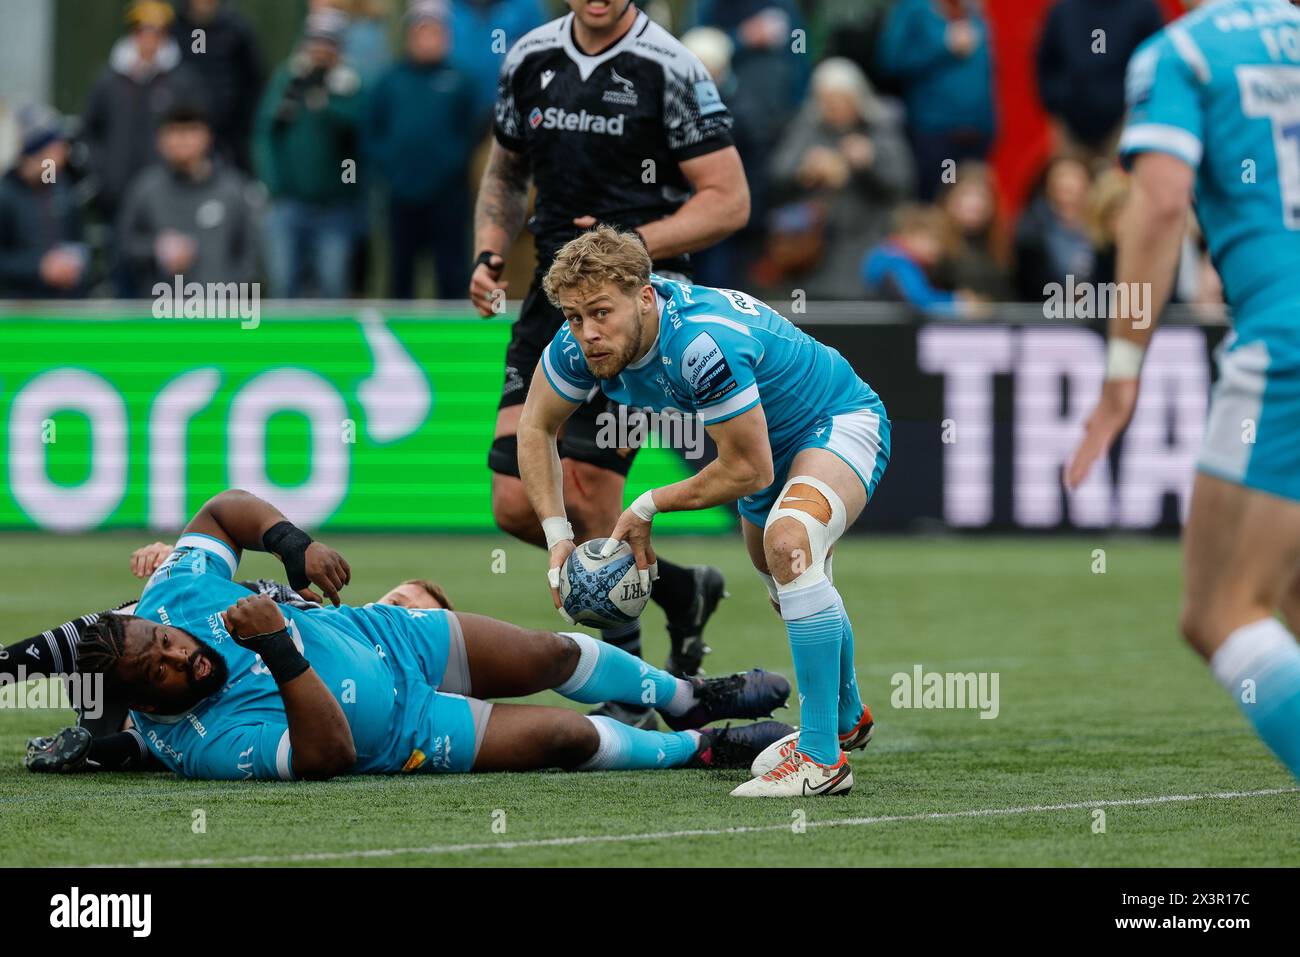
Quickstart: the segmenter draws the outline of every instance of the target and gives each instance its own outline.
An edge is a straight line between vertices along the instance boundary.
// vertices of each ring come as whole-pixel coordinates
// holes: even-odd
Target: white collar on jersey
[[[581,79],[585,82],[598,66],[619,54],[634,43],[637,36],[645,27],[648,17],[643,11],[639,11],[632,25],[620,39],[600,53],[595,55],[585,54],[578,48],[573,38],[573,23],[574,15],[571,11],[565,18],[561,28],[563,48],[568,56],[578,67]]]
[[[637,370],[644,368],[659,355],[659,344],[662,334],[664,320],[663,315],[664,304],[657,290],[652,290],[655,298],[655,311],[659,318],[659,325],[655,341],[645,355],[640,359],[628,365],[626,369]]]

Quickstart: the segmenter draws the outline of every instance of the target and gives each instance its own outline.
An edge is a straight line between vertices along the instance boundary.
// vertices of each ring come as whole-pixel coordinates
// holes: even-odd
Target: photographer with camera
[[[363,103],[359,74],[341,58],[340,45],[349,20],[345,14],[330,8],[321,8],[308,15],[302,40],[292,57],[274,73],[260,106],[255,126],[254,161],[258,176],[267,186],[271,200],[265,226],[266,269],[273,297],[296,298],[303,293],[302,277],[309,272],[314,280],[316,295],[327,298],[348,298],[351,260],[357,237],[357,210],[363,196],[357,186],[357,168],[344,162],[357,159],[356,134]]]

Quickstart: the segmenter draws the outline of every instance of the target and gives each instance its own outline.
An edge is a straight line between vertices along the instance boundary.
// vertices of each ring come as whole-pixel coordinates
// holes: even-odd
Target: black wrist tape
[[[236,639],[237,643],[260,656],[265,665],[278,685],[282,685],[304,673],[310,666],[305,657],[299,652],[287,630],[283,628],[279,631]]]
[[[287,520],[273,526],[263,535],[262,542],[264,549],[279,556],[288,576],[290,586],[297,592],[311,584],[305,570],[305,558],[307,549],[314,539]]]
[[[475,266],[482,265],[487,266],[493,270],[492,260],[500,258],[502,260],[501,265],[494,268],[498,274],[504,267],[504,258],[498,253],[488,250],[483,250],[478,255],[475,261]]]

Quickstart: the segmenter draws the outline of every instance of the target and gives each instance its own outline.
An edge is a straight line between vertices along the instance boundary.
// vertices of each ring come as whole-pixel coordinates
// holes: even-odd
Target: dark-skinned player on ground
[[[569,769],[741,768],[791,729],[776,721],[716,729],[702,727],[715,720],[765,717],[788,698],[788,681],[760,670],[715,679],[677,678],[587,634],[532,631],[479,615],[390,605],[297,607],[252,594],[234,579],[243,548],[273,550],[285,563],[292,583],[301,574],[335,604],[351,573],[341,555],[294,527],[273,506],[245,492],[230,490],[211,499],[188,525],[170,556],[152,575],[132,615],[111,614],[92,624],[76,650],[81,673],[104,675],[107,693],[130,703],[132,720],[161,764],[186,777],[208,779],[322,779],[344,774]],[[611,700],[652,704],[674,732],[649,731],[563,708],[491,703],[486,698],[524,696],[548,688],[580,703]]]

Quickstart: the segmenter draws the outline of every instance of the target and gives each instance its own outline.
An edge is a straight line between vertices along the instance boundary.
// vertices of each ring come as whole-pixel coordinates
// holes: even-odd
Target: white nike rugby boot
[[[754,761],[751,767],[751,776],[758,777],[767,773],[779,764],[792,756],[797,749],[798,735],[797,730],[765,748]],[[848,752],[863,749],[871,741],[874,730],[874,722],[869,708],[864,706],[863,714],[858,723],[852,730],[839,736],[841,751]]]
[[[828,766],[819,764],[796,749],[791,756],[774,767],[766,773],[742,784],[731,792],[731,796],[744,797],[799,797],[847,794],[853,785],[853,776],[845,753],[841,751],[838,762]]]

